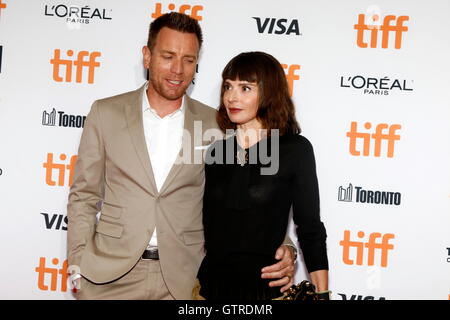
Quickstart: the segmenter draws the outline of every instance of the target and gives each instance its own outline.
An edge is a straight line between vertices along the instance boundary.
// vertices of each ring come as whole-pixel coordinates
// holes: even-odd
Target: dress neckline
[[[256,146],[257,146],[261,141],[266,140],[270,137],[265,137],[259,140],[255,143],[247,148],[243,148],[239,143],[237,139],[237,135],[235,133],[234,135],[234,141],[239,151],[239,149],[241,149],[247,151]]]

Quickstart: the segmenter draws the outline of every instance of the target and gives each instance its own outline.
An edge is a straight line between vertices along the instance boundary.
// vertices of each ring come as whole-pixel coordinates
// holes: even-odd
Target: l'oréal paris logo
[[[381,78],[375,77],[368,77],[360,75],[353,76],[340,76],[340,88],[350,88],[356,90],[358,90],[364,94],[371,95],[388,95],[394,92],[404,92],[413,91],[413,87],[412,87],[414,80],[397,79],[393,79],[386,76]]]
[[[111,13],[113,9],[95,8],[88,6],[68,5],[62,4],[57,5],[45,5],[44,12],[45,16],[61,18],[65,19],[65,22],[69,24],[89,24],[94,20],[103,21],[108,20],[112,20]]]

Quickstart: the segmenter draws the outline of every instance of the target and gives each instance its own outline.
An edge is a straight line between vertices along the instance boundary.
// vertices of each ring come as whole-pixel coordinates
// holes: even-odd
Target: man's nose
[[[173,59],[173,61],[171,65],[171,72],[177,74],[182,74],[184,70],[184,68],[183,63],[181,59]]]

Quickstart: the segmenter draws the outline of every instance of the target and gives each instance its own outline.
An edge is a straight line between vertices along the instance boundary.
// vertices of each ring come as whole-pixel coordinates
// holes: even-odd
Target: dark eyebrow
[[[252,82],[244,80],[239,80],[239,85],[243,85],[247,84],[256,85],[256,82]],[[228,82],[234,81],[236,80],[227,79],[223,81]]]
[[[240,86],[257,86],[257,84],[253,82],[244,81],[245,82],[241,83],[237,84]]]
[[[163,54],[167,54],[176,55],[176,53],[172,51],[168,50],[161,50],[162,55]],[[182,57],[188,58],[192,58],[197,59],[197,56],[195,55],[186,55]]]

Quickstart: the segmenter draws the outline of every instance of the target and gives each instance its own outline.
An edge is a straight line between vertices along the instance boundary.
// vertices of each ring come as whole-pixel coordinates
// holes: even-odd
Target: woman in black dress
[[[206,177],[203,210],[206,255],[199,270],[198,277],[200,285],[199,295],[207,299],[273,299],[281,296],[280,287],[270,287],[267,280],[261,278],[261,267],[275,263],[273,254],[283,241],[287,229],[289,214],[292,207],[297,235],[311,281],[319,292],[328,292],[328,263],[326,249],[326,231],[319,214],[319,193],[312,144],[300,134],[300,129],[295,118],[295,109],[289,94],[288,85],[281,64],[272,56],[262,52],[240,53],[228,63],[222,74],[221,103],[217,118],[220,127],[229,136],[213,144],[208,151],[205,170]]]

